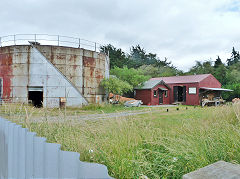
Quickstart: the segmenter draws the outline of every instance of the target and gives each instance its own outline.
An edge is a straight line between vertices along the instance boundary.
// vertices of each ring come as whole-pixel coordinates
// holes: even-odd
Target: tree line
[[[110,64],[110,79],[104,79],[102,83],[103,87],[109,91],[120,95],[124,94],[131,97],[133,94],[133,88],[141,84],[145,81],[153,77],[174,76],[179,75],[210,74],[214,75],[216,79],[218,79],[223,86],[223,88],[233,89],[234,91],[230,93],[223,93],[224,98],[229,100],[235,97],[240,97],[240,56],[239,52],[233,46],[230,58],[224,64],[219,56],[214,60],[209,59],[204,61],[205,62],[196,61],[195,65],[186,72],[181,71],[170,62],[167,58],[161,59],[155,54],[146,52],[146,50],[139,45],[133,46],[130,49],[130,53],[124,52],[121,48],[117,48],[110,44],[101,47],[101,52],[109,52]]]

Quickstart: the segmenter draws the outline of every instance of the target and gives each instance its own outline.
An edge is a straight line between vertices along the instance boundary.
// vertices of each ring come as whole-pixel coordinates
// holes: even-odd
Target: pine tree
[[[214,68],[216,68],[223,64],[219,56],[218,57],[216,60],[214,64]]]
[[[231,58],[229,59],[227,59],[227,65],[230,66],[239,62],[240,62],[240,55],[238,51],[237,52],[233,46]]]

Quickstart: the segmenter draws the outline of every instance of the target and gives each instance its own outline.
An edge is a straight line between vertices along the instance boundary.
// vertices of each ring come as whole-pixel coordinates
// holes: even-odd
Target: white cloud
[[[116,46],[129,51],[130,46],[140,44],[149,52],[157,53],[162,58],[167,57],[175,65],[184,70],[186,70],[194,64],[196,60],[206,60],[212,58],[213,60],[219,55],[225,60],[230,54],[232,46],[236,46],[236,50],[240,50],[239,42],[240,40],[240,2],[237,0],[147,0],[101,0],[97,1],[93,0],[70,0],[66,1],[62,0],[25,0],[21,1],[13,0],[3,0],[1,4],[0,18],[1,24],[1,32],[0,36],[8,34],[23,33],[42,33],[57,34],[82,37],[90,40],[97,41],[103,44],[111,43]]]

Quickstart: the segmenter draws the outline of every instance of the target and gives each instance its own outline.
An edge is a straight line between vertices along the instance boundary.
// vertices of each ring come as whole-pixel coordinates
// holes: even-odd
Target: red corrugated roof
[[[202,74],[200,75],[196,75],[180,76],[176,76],[164,77],[152,78],[149,80],[162,80],[166,83],[168,84],[175,83],[196,83],[201,81],[211,75],[212,74]]]

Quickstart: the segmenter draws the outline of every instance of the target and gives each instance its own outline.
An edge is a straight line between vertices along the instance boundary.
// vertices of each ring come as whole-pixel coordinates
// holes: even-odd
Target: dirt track
[[[129,111],[123,112],[111,113],[93,114],[88,114],[73,116],[66,116],[68,117],[60,116],[52,116],[47,117],[47,119],[44,117],[39,117],[35,118],[35,117],[30,120],[33,122],[42,122],[47,120],[49,122],[62,122],[66,120],[71,121],[77,122],[78,121],[95,120],[104,120],[108,119],[124,117],[136,115],[149,113],[157,110],[143,110],[139,111]]]
[[[158,107],[154,106],[150,106],[147,108],[142,109],[144,110],[131,110],[119,112],[110,113],[86,114],[81,114],[66,116],[63,115],[65,114],[54,116],[44,116],[46,115],[40,116],[32,116],[27,119],[28,120],[31,122],[64,122],[69,121],[74,122],[78,122],[90,120],[94,121],[95,120],[102,120],[118,118],[123,118],[125,117],[139,115],[153,112],[158,111],[162,111],[164,108],[161,107],[175,107],[172,105],[167,105],[165,106]],[[19,118],[16,120],[22,119],[22,120],[26,117],[22,116],[18,116],[17,118]],[[6,115],[5,117],[8,118]],[[3,118],[4,116],[4,115],[2,116]],[[14,119],[11,120],[14,121]]]

